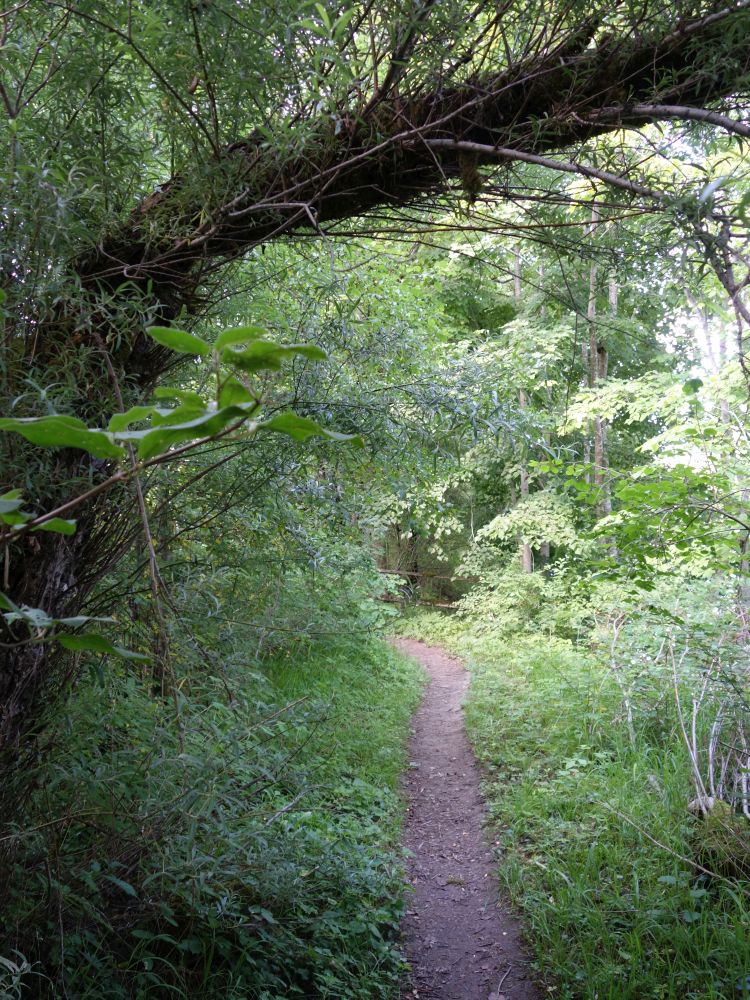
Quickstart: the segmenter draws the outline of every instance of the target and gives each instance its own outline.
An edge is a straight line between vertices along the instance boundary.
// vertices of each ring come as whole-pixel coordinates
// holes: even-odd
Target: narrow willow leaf
[[[6,611],[20,613],[20,609],[7,595],[0,591],[0,609]]]
[[[134,887],[129,883],[111,874],[107,874],[103,877],[111,882],[131,897],[137,897],[137,893]]]
[[[146,329],[146,333],[158,343],[176,352],[194,355],[205,356],[209,354],[211,350],[210,345],[202,339],[188,332],[170,328],[157,326],[153,326]]]
[[[72,627],[77,627],[92,622],[111,623],[116,620],[110,617],[79,615],[77,616],[58,618],[53,621],[57,625],[62,625]]]
[[[0,418],[0,430],[11,431],[20,434],[32,443],[42,447],[65,447],[81,449],[98,458],[121,459],[125,453],[115,444],[107,433],[98,429],[90,429],[81,421],[73,417],[58,415],[36,418]]]

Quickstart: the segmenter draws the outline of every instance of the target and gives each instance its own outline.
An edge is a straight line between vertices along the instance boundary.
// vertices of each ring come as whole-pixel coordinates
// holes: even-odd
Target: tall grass
[[[48,759],[37,764],[36,787],[23,821],[5,848],[3,872],[9,886],[4,903],[5,926],[0,929],[0,995],[81,998],[193,997],[280,1000],[309,996],[362,1000],[394,994],[401,971],[398,931],[402,909],[399,778],[409,720],[420,690],[420,668],[378,640],[338,641],[283,653],[262,667],[235,666],[221,678],[194,671],[180,688],[181,727],[175,726],[170,705],[153,697],[149,684],[112,666],[104,681],[86,684],[48,740]]]
[[[620,687],[602,659],[567,640],[541,634],[519,635],[510,640],[473,634],[467,623],[455,618],[441,623],[442,640],[465,657],[473,674],[465,711],[469,734],[486,774],[485,791],[502,884],[526,918],[527,933],[539,970],[551,996],[581,1000],[726,1000],[750,995],[750,883],[739,878],[728,854],[711,849],[711,822],[687,812],[693,792],[691,769],[672,698],[656,698],[650,710],[635,714],[629,731]],[[434,621],[417,621],[406,626],[425,639],[434,634]],[[707,731],[697,735],[707,745]]]

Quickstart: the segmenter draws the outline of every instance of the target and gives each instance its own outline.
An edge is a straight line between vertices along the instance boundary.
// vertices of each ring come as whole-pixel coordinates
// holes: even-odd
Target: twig
[[[750,890],[744,888],[736,881],[727,878],[701,865],[697,862],[681,854],[658,840],[625,814],[604,802],[600,802],[601,807],[621,818],[653,844],[679,860],[706,875],[723,882],[746,895],[750,896]]]

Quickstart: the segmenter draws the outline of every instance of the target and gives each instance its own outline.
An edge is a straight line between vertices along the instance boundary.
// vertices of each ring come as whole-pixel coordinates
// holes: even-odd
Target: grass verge
[[[499,879],[525,917],[528,937],[550,997],[593,1000],[725,1000],[750,996],[750,885],[719,871],[716,879],[701,874],[689,862],[697,859],[710,868],[713,859],[702,849],[701,822],[686,811],[691,781],[672,713],[666,707],[637,723],[632,743],[622,717],[619,691],[597,660],[566,641],[543,636],[519,637],[511,643],[463,634],[455,621],[440,638],[468,662],[473,676],[465,710],[468,732],[487,775],[485,790],[499,862]],[[410,631],[425,631],[411,622]]]
[[[381,642],[344,640],[287,654],[254,671],[239,667],[221,679],[194,671],[180,686],[181,732],[174,724],[170,704],[154,698],[149,682],[118,670],[81,688],[60,725],[59,740],[50,735],[48,760],[38,766],[37,784],[25,817],[1,859],[10,889],[4,901],[1,953],[11,964],[0,964],[0,995],[92,998],[200,997],[227,1000],[292,1000],[295,996],[363,1000],[394,994],[402,966],[397,940],[402,909],[399,774],[403,765],[409,721],[421,688],[420,668]]]

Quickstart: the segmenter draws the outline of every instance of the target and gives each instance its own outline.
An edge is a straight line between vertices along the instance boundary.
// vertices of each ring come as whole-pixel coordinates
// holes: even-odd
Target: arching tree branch
[[[438,192],[460,169],[459,158],[473,147],[484,155],[525,161],[597,177],[642,197],[660,196],[631,180],[616,181],[595,169],[546,160],[545,155],[621,127],[638,127],[659,117],[693,118],[745,135],[749,128],[705,107],[726,95],[750,91],[750,52],[745,41],[750,28],[748,3],[713,11],[700,20],[675,25],[660,36],[611,41],[604,39],[592,48],[589,29],[505,71],[444,90],[416,94],[407,100],[388,94],[376,106],[309,123],[307,147],[281,164],[267,140],[253,135],[226,148],[213,168],[225,197],[212,202],[189,177],[176,177],[140,204],[120,230],[73,265],[83,284],[115,287],[127,279],[149,287],[161,304],[163,318],[171,318],[185,305],[206,269],[281,234],[362,214],[377,206],[400,204]]]

